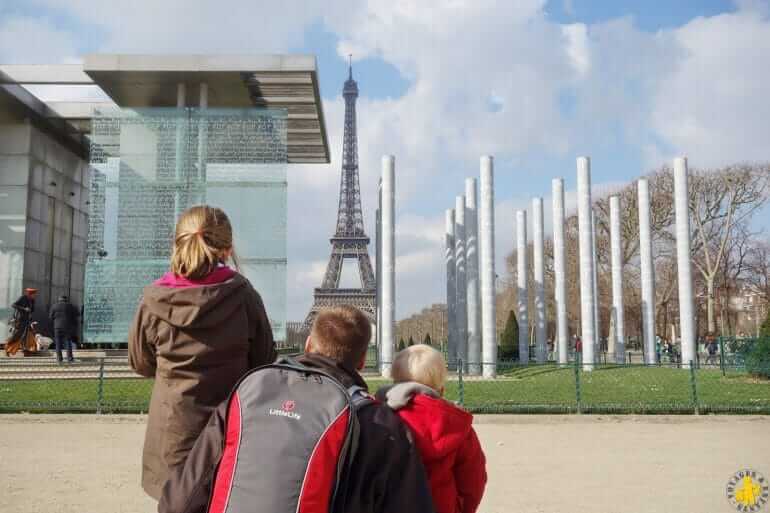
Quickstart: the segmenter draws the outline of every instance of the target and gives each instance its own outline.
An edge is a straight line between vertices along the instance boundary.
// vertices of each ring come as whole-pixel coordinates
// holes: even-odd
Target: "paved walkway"
[[[725,498],[725,485],[732,472],[748,466],[770,478],[770,417],[708,416],[531,416],[478,416],[476,428],[488,457],[489,486],[479,513],[621,513],[676,512],[711,513],[732,511]],[[0,476],[0,512],[26,513],[148,513],[155,511],[153,502],[145,496],[138,485],[145,416],[9,415],[0,417]]]

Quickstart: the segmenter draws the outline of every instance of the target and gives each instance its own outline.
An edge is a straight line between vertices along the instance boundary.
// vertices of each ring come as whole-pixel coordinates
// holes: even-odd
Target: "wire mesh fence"
[[[578,358],[566,364],[550,363],[524,365],[514,361],[500,361],[495,364],[496,378],[490,379],[468,374],[461,360],[451,368],[444,397],[474,413],[618,413],[653,414],[734,413],[770,414],[770,361],[763,359],[752,364],[751,353],[735,352],[709,362],[705,353],[689,366],[677,361],[660,361],[654,364],[634,363],[605,363],[601,357],[589,372]],[[73,364],[57,365],[52,359],[32,358],[0,358],[0,412],[39,412],[139,413],[148,411],[154,380],[137,377],[131,370],[125,357],[101,357],[82,360]],[[377,374],[377,354],[375,348],[369,350],[364,375],[372,392],[390,382]]]

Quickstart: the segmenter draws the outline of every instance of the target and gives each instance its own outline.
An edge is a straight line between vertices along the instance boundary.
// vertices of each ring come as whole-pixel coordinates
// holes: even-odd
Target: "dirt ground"
[[[733,511],[725,498],[725,486],[731,474],[742,468],[752,468],[770,478],[770,417],[705,416],[701,417],[631,416],[532,416],[478,416],[476,427],[488,458],[489,483],[480,513],[561,513],[690,512],[705,513]],[[137,416],[0,415],[0,476],[0,511],[11,513],[149,513],[155,511],[153,502],[145,496],[139,485],[140,463],[145,417]]]

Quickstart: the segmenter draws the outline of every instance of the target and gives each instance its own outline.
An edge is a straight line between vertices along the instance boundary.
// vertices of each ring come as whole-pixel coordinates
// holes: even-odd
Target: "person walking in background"
[[[718,351],[718,346],[715,338],[713,334],[709,333],[706,338],[706,347],[708,354],[706,361],[706,365],[717,365],[717,360],[716,356]]]
[[[68,296],[62,295],[54,305],[50,308],[49,317],[53,324],[55,345],[57,358],[57,363],[62,363],[62,346],[66,344],[67,362],[74,362],[72,347],[72,341],[77,329],[77,324],[79,313],[78,309],[70,303]]]
[[[6,341],[5,348],[6,354],[10,356],[21,350],[32,350],[35,346],[34,334],[30,331],[32,326],[32,315],[35,310],[35,302],[37,294],[37,289],[31,288],[26,288],[24,293],[12,306],[14,312],[11,324],[13,327],[10,337]]]
[[[392,368],[394,384],[380,389],[377,393],[377,399],[394,409],[413,434],[429,479],[434,506],[437,513],[475,513],[480,503],[487,482],[486,459],[477,436],[472,426],[472,415],[443,399],[447,375],[446,362],[441,354],[430,346],[420,345],[407,348],[396,355]]]
[[[171,469],[183,462],[214,409],[224,400],[240,377],[250,369],[274,361],[276,353],[271,327],[261,297],[246,278],[226,264],[231,260],[238,266],[233,249],[232,227],[226,214],[220,209],[208,206],[195,206],[181,214],[176,227],[170,272],[145,289],[129,333],[129,364],[139,375],[155,378],[143,451],[142,486],[151,497],[158,499]]]

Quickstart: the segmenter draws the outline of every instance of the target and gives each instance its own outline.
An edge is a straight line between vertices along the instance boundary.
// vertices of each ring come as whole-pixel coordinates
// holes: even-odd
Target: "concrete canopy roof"
[[[186,91],[186,106],[195,107],[199,105],[200,84],[205,83],[208,87],[208,108],[247,107],[253,106],[286,110],[288,114],[287,145],[289,163],[329,163],[330,155],[319,89],[315,56],[307,55],[128,55],[96,54],[85,56],[83,65],[33,66],[0,66],[0,70],[17,85],[96,85],[114,102],[49,102],[50,109],[69,122],[74,132],[90,133],[90,119],[95,109],[116,106],[124,108],[159,107],[177,107],[177,84],[184,83]]]

